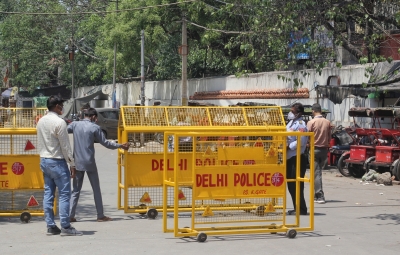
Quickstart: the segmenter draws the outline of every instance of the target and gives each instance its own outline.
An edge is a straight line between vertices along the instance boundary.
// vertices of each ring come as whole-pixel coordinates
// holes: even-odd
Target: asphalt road
[[[135,214],[127,214],[117,210],[117,151],[104,148],[100,144],[96,144],[96,156],[100,177],[106,215],[114,218],[112,222],[97,222],[92,194],[89,182],[86,178],[77,211],[78,222],[74,223],[74,227],[83,232],[84,236],[72,237],[47,236],[45,223],[43,217],[33,217],[30,223],[21,223],[18,217],[0,217],[0,255],[17,254],[94,254],[98,255],[107,254],[182,254],[186,253],[203,255],[208,254],[369,254],[396,254],[400,248],[400,186],[377,186],[373,183],[364,185],[358,180],[342,177],[334,169],[324,172],[323,180],[327,203],[322,205],[315,204],[315,230],[311,232],[299,232],[296,238],[290,240],[282,234],[238,235],[209,236],[206,242],[200,243],[193,238],[175,238],[172,233],[162,233],[162,214],[154,220]],[[301,216],[302,222],[308,223],[308,216]],[[190,218],[189,214],[182,214],[182,218]]]

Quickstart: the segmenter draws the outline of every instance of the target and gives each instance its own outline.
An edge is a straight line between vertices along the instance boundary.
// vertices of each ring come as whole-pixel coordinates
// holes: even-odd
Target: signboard
[[[168,158],[165,162],[163,154],[128,154],[127,159],[129,163],[127,172],[128,176],[126,182],[129,187],[160,186],[162,186],[163,182],[163,177],[164,171],[168,171],[168,175],[172,181],[174,174],[174,157],[173,153],[168,155]],[[178,162],[178,174],[181,181],[191,181],[192,177],[192,171],[189,171],[192,164],[192,154],[188,153],[183,153],[179,155],[180,158]]]
[[[235,198],[257,197],[274,196],[284,196],[285,192],[285,171],[284,167],[267,167],[264,165],[259,165],[259,167],[255,166],[249,167],[235,167],[225,166],[221,168],[196,168],[196,178],[193,190],[193,196],[197,199],[213,199],[234,197]]]
[[[0,189],[42,189],[44,185],[43,174],[40,168],[40,158],[36,155],[20,155],[16,156],[10,155],[5,156],[0,156]]]
[[[267,165],[271,158],[273,163],[271,171],[267,171],[268,174],[262,178],[267,178],[268,186],[271,182],[272,175],[277,172],[285,172],[284,170],[274,171],[273,170],[279,169],[277,162],[277,156],[272,157],[265,156],[262,147],[260,148],[244,148],[245,152],[232,148],[225,150],[219,150],[217,155],[208,155],[204,153],[196,153],[195,162],[196,167],[204,168],[211,172],[200,173],[203,174],[212,174],[214,178],[217,178],[216,174],[225,174],[225,171],[231,171],[231,167],[238,167],[239,170],[243,167],[250,167],[252,169],[261,168],[260,174],[265,173]],[[168,178],[173,182],[174,174],[174,153],[168,154],[167,160],[164,160],[164,156],[161,154],[128,154],[126,158],[128,161],[127,178],[126,182],[129,187],[162,186],[163,182],[163,172],[167,171]],[[191,153],[180,153],[177,165],[178,171],[177,173],[179,182],[192,182],[192,178],[193,159]],[[231,185],[231,180],[227,185]],[[230,178],[228,175],[226,178]]]

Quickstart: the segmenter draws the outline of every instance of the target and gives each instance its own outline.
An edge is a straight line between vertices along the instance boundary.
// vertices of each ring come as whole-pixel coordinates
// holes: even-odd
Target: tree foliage
[[[390,32],[399,28],[400,21],[399,2],[395,0],[202,0],[183,3],[183,0],[39,0],[3,0],[0,5],[0,60],[10,60],[19,64],[12,77],[15,83],[32,88],[56,83],[70,84],[71,76],[70,62],[67,53],[74,45],[76,70],[75,77],[77,86],[97,85],[111,82],[113,76],[114,54],[114,45],[117,45],[116,64],[117,82],[137,78],[140,74],[140,66],[141,30],[145,32],[145,67],[147,80],[179,79],[181,74],[181,59],[177,49],[181,45],[182,19],[186,19],[189,51],[188,60],[188,74],[189,78],[231,74],[244,75],[249,73],[271,71],[280,63],[282,68],[314,68],[319,71],[330,62],[336,62],[338,53],[337,47],[341,46],[349,52],[361,63],[372,63],[384,60],[379,54],[380,41],[391,36]],[[29,15],[26,13],[54,13],[50,15],[39,14]],[[22,12],[15,15],[9,12]],[[118,3],[119,12],[115,12]],[[298,58],[306,54],[306,58]]]

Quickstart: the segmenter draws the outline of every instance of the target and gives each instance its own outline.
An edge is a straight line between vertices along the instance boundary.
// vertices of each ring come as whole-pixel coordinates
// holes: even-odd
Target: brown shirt
[[[315,147],[323,148],[327,148],[329,147],[330,135],[330,130],[331,126],[330,125],[330,121],[326,119],[321,115],[317,116],[315,116],[312,120],[307,123],[307,128],[309,132],[314,132],[315,140]]]

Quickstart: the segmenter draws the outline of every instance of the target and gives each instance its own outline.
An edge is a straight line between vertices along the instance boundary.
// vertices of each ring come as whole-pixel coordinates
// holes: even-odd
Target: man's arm
[[[68,126],[67,124],[67,132],[69,133],[73,133],[74,123],[73,121],[72,124],[71,122]]]
[[[302,147],[307,145],[309,138],[308,136],[302,136],[301,139],[301,145]]]
[[[94,135],[96,139],[100,144],[109,149],[114,149],[121,148],[121,145],[117,143],[108,141],[105,137],[102,131],[99,126],[95,125],[95,128]]]
[[[307,128],[308,132],[313,132],[313,125],[314,121],[312,120],[311,120],[307,122]]]
[[[66,124],[63,120],[60,125],[57,128],[57,135],[64,158],[71,167],[74,167],[75,165],[72,150],[70,145],[69,138],[67,130]]]
[[[293,141],[288,144],[288,149],[292,150],[296,150],[297,149],[298,141],[297,136],[294,137],[296,137]],[[305,132],[306,130],[304,125],[301,125],[297,124],[293,127],[293,131],[298,132]],[[300,143],[302,147],[307,145],[308,140],[308,136],[301,136],[300,139]]]

